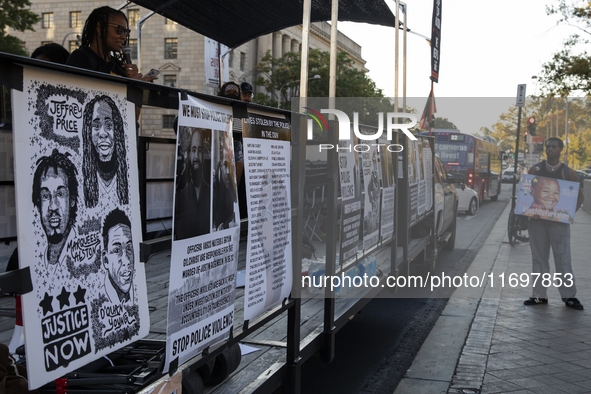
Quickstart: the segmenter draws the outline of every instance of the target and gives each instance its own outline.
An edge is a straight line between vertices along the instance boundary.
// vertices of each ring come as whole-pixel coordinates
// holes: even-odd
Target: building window
[[[52,13],[42,13],[42,28],[46,29],[53,28],[54,28],[54,14]]]
[[[73,12],[70,12],[70,27],[73,28],[77,28],[82,27],[82,22],[81,11],[77,11]]]
[[[245,53],[241,52],[240,55],[240,71],[244,71],[245,69]]]
[[[129,39],[128,42],[129,46],[131,50],[131,58],[133,59],[137,59],[138,56],[137,51],[138,50],[137,43],[137,39]]]
[[[139,9],[131,9],[129,10],[128,11],[128,21],[130,26],[136,26],[138,21],[140,20],[140,14]]]
[[[79,44],[81,44],[77,41],[69,41],[69,52],[71,53],[77,49],[79,48]]]
[[[232,50],[228,55],[228,65],[231,69],[234,65],[234,54]]]
[[[177,87],[177,76],[175,75],[164,75],[163,78],[163,85],[166,86],[173,87]]]
[[[173,25],[178,23],[168,18],[165,18],[165,24],[168,25]]]
[[[177,51],[178,39],[176,38],[166,38],[165,40],[164,57],[166,59],[176,59],[177,57]]]
[[[175,115],[162,115],[162,128],[165,129],[173,129],[175,117]]]

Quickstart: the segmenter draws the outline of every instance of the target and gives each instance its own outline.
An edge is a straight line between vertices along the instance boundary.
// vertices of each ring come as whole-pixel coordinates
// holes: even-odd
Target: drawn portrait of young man
[[[47,248],[43,256],[46,268],[54,272],[57,266],[63,264],[68,256],[64,251],[66,245],[69,239],[75,238],[74,224],[76,220],[78,191],[77,170],[66,154],[61,153],[55,148],[51,155],[41,157],[37,162],[37,167],[34,174],[33,183],[32,200],[39,213],[43,229],[48,243]]]
[[[128,170],[124,134],[123,120],[119,110],[114,101],[106,95],[96,97],[85,106],[83,117],[83,156],[84,198],[86,207],[91,208],[96,207],[100,198],[111,195],[116,196],[119,204],[129,204],[129,196],[127,176]]]
[[[106,294],[109,299],[112,303],[133,303],[134,299],[133,284],[133,279],[135,271],[134,258],[134,247],[132,237],[130,220],[126,214],[121,210],[116,208],[107,215],[104,221],[102,234],[103,238],[102,263],[106,272],[104,285]]]

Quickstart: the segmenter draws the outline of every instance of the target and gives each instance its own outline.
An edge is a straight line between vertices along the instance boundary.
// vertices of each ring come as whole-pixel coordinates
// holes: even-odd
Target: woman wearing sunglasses
[[[122,52],[123,45],[128,41],[129,31],[127,18],[124,13],[107,6],[104,6],[93,10],[86,21],[83,31],[80,48],[72,52],[66,64],[77,67],[150,82],[154,80],[156,76],[144,76],[138,72],[137,66],[133,64],[126,64]]]

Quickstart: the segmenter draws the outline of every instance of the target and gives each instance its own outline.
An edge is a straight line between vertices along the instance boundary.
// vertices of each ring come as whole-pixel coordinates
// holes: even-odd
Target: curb
[[[417,354],[411,366],[393,393],[402,394],[413,392],[426,393],[479,393],[482,386],[499,301],[500,289],[489,287],[488,280],[478,288],[457,288],[454,292],[434,327]],[[508,262],[510,246],[503,242],[506,236],[506,219],[512,206],[508,204],[494,226],[485,243],[476,256],[465,274],[480,277],[498,267],[504,271]]]

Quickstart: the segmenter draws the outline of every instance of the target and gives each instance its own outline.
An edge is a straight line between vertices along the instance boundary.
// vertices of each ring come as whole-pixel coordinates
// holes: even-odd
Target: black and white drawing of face
[[[194,180],[198,186],[201,183],[203,171],[203,162],[204,158],[203,145],[203,140],[200,132],[193,132],[189,154],[189,159],[190,165],[192,169]]]
[[[128,294],[131,288],[134,270],[134,254],[131,231],[127,225],[117,224],[108,231],[108,237],[107,250],[103,253],[104,259],[104,265],[113,284],[118,287],[121,292]]]
[[[113,155],[114,147],[114,127],[112,109],[105,101],[100,101],[96,103],[95,102],[92,119],[92,142],[95,149],[101,162],[106,162],[110,161]]]
[[[49,168],[45,174],[41,177],[40,190],[40,197],[41,203],[40,210],[43,227],[46,233],[49,243],[56,244],[62,241],[69,231],[70,205],[70,200],[69,191],[67,185],[67,178],[63,170],[58,167],[56,172],[54,168]]]

